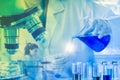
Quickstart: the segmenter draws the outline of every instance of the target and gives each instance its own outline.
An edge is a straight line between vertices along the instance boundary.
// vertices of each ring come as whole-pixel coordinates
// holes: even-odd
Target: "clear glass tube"
[[[77,62],[77,68],[78,80],[81,80],[83,74],[82,71],[82,62]]]
[[[118,72],[119,74],[118,70],[119,72],[118,62],[117,61],[113,61],[112,63],[113,69],[113,79],[115,80],[119,80],[119,75]]]
[[[72,80],[78,80],[77,68],[77,64],[76,63],[72,63]]]
[[[101,75],[99,71],[99,68],[97,67],[99,67],[97,63],[94,63],[93,66],[92,71],[93,69],[93,80],[101,80]]]
[[[86,63],[87,69],[87,80],[93,80],[92,77],[92,65],[88,63]]]
[[[102,62],[103,68],[103,80],[112,80],[112,69],[110,63],[109,65],[107,61],[103,61],[105,62]]]

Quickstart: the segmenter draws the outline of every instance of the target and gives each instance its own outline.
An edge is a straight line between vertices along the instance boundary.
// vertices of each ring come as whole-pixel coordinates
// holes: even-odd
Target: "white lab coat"
[[[54,65],[48,67],[49,69],[53,69],[53,72],[55,69],[53,68],[55,64],[56,65],[61,66],[61,67],[63,71],[63,76],[68,76],[72,77],[71,74],[71,64],[77,62],[86,62],[90,63],[90,64],[95,62],[95,60],[94,55],[92,50],[82,42],[80,40],[76,39],[73,40],[73,44],[74,43],[76,47],[75,51],[70,54],[64,50],[65,48],[66,43],[70,41],[72,37],[80,32],[86,23],[85,23],[88,18],[93,19],[91,20],[97,19],[108,20],[110,16],[115,16],[111,10],[98,4],[92,3],[90,2],[91,0],[87,2],[86,0],[51,0],[49,3],[48,7],[47,18],[47,24],[46,30],[48,33],[49,45],[48,47],[50,56],[47,58],[51,60],[52,59],[54,63],[53,63]],[[59,58],[61,60],[56,60]],[[110,23],[112,24],[112,22]],[[114,26],[110,26],[112,27]],[[64,75],[65,74],[67,75]]]

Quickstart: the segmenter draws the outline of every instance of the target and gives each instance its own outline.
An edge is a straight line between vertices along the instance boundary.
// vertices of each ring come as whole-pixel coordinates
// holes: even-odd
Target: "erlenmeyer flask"
[[[87,31],[91,24],[89,23],[92,22],[88,19],[86,22],[85,26],[83,28],[80,32],[80,33],[75,36],[73,36],[73,38],[77,38],[83,42],[89,47],[95,51],[98,52],[102,51],[104,48],[105,50],[105,48],[108,44],[109,43],[111,38],[110,34],[105,35],[101,38],[99,38],[97,34],[95,35],[92,34],[92,31]],[[93,28],[95,25],[92,25]],[[99,20],[97,21],[96,19],[97,23]],[[86,32],[85,33],[85,31],[86,31]]]

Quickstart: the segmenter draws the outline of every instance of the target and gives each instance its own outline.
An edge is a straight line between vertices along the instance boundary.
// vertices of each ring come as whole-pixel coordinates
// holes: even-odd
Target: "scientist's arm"
[[[116,18],[119,16],[115,14],[114,13],[110,8],[109,8],[99,5],[98,4],[96,8],[97,8],[99,9],[94,11],[96,12],[95,18],[94,16],[94,20],[92,19],[93,20],[88,19],[88,21],[87,21],[85,26],[84,29],[81,30],[80,34],[85,35],[85,34],[89,34],[95,36],[96,35],[100,38],[101,38],[105,35],[111,34],[112,30],[111,32],[111,24],[110,26],[111,22],[110,23],[111,19]],[[96,11],[102,11],[102,13],[97,13]],[[104,13],[103,11],[104,9]]]
[[[102,37],[111,33],[111,28],[108,20],[96,19],[92,22],[93,21],[88,21],[88,23],[86,23],[86,25],[83,30],[82,32],[81,30],[81,34],[84,35],[89,34],[93,36],[97,36],[96,35],[100,38],[102,38]]]

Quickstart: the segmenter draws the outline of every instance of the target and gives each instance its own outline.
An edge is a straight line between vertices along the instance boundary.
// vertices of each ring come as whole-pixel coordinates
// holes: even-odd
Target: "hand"
[[[97,19],[96,21],[95,19],[91,25],[88,23],[86,23],[86,25],[84,29],[83,29],[81,33],[83,34],[81,35],[84,35],[89,34],[95,36],[93,35],[98,35],[98,38],[101,38],[105,35],[107,35],[111,33],[111,30],[109,22],[106,20]]]
[[[67,57],[63,55],[58,55],[60,56],[56,56],[55,59],[55,64],[57,65],[61,65],[59,66],[66,64],[67,62]]]
[[[55,56],[54,59],[55,62],[53,62],[53,67],[52,65],[53,69],[53,70],[55,74],[56,79],[57,78],[62,77],[67,75],[63,75],[67,73],[66,72],[65,70],[66,70],[65,66],[67,65],[68,61],[68,57],[61,55],[57,56]]]

